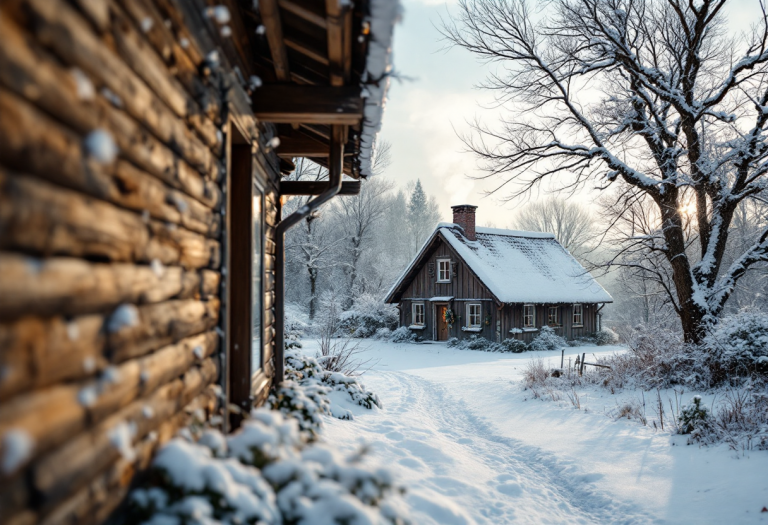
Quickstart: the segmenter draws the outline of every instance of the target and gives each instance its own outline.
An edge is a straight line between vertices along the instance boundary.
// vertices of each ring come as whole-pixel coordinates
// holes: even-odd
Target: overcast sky
[[[469,176],[481,174],[473,155],[464,151],[465,147],[457,134],[467,134],[467,121],[479,117],[489,125],[497,121],[500,110],[483,109],[490,106],[491,96],[475,88],[489,70],[466,51],[454,48],[446,50],[438,29],[441,16],[445,18],[455,7],[455,2],[428,0],[401,0],[404,10],[402,22],[395,28],[394,69],[402,76],[413,77],[411,81],[392,81],[380,138],[392,144],[392,163],[385,175],[402,185],[419,178],[429,194],[437,198],[444,220],[451,220],[450,205],[467,203],[478,205],[478,224],[492,224],[498,227],[508,227],[516,209],[526,204],[520,199],[507,204],[494,197],[486,197],[483,192],[491,187],[492,183],[473,180]],[[758,17],[758,0],[731,0],[728,7],[729,25],[735,31]],[[587,205],[595,198],[594,192],[586,191],[576,197]],[[542,198],[534,194],[531,199]]]

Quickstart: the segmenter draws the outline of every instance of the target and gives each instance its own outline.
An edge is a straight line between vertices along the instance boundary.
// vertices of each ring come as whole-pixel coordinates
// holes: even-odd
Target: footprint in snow
[[[501,493],[511,497],[518,497],[522,496],[523,492],[522,488],[519,484],[515,483],[506,483],[508,484],[498,485],[497,490]]]

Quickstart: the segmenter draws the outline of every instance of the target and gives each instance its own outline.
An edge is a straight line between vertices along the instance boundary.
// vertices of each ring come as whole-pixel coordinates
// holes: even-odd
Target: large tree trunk
[[[672,276],[678,300],[678,314],[680,318],[685,342],[696,344],[700,343],[706,311],[694,298],[694,280],[691,270],[690,261],[685,251],[685,240],[683,222],[680,210],[677,205],[678,199],[677,191],[671,191],[658,203],[662,214],[663,233],[667,247],[666,255],[673,272]]]

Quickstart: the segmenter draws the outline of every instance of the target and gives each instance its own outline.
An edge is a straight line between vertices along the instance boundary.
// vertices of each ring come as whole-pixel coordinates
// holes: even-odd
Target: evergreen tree
[[[422,244],[433,230],[440,218],[440,215],[434,198],[428,198],[424,190],[418,178],[408,200],[407,214],[409,246],[410,256],[414,256]]]

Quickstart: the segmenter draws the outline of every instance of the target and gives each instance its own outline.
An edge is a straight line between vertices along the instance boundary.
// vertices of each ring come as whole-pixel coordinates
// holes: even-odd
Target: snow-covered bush
[[[407,523],[400,488],[395,485],[389,472],[384,470],[371,471],[360,466],[360,454],[345,459],[324,444],[307,445],[295,420],[285,418],[278,412],[258,408],[236,433],[227,437],[209,429],[199,443],[188,442],[181,438],[174,438],[160,450],[150,468],[145,485],[131,493],[124,523],[178,523],[287,525],[292,524],[311,524],[346,525],[351,524],[398,525]]]
[[[323,425],[321,415],[331,415],[331,408],[328,396],[330,389],[315,380],[308,380],[302,383],[289,380],[285,380],[271,392],[268,401],[271,408],[296,419],[302,432],[306,434],[308,440],[316,439]]]
[[[555,333],[555,330],[547,326],[543,326],[535,338],[529,343],[528,348],[531,351],[551,351],[558,350],[567,346],[565,339]]]
[[[412,331],[405,326],[401,326],[393,331],[391,335],[391,342],[396,343],[413,343],[418,341],[418,335]]]
[[[593,337],[594,343],[599,346],[612,345],[619,343],[619,336],[614,331],[609,328],[604,328],[599,331],[595,333]]]
[[[503,352],[518,353],[524,352],[528,350],[528,345],[523,341],[512,338],[504,339],[500,344]]]
[[[354,337],[365,338],[373,337],[381,329],[395,330],[399,322],[399,314],[395,305],[385,303],[379,298],[371,294],[361,294],[355,301],[351,309],[340,314],[340,330],[343,334]]]
[[[711,373],[713,383],[718,384],[732,377],[744,377],[754,374],[768,375],[768,315],[761,313],[742,312],[722,319],[705,337],[702,348],[707,354],[707,363]]]
[[[381,406],[381,402],[377,395],[369,391],[355,378],[336,372],[325,370],[317,359],[303,355],[296,351],[286,350],[285,380],[270,395],[268,402],[273,409],[296,419],[307,440],[314,440],[319,434],[323,425],[321,415],[329,415],[341,419],[353,419],[352,413],[347,409],[332,402],[329,394],[334,391],[342,393],[353,403],[368,409]]]
[[[391,329],[384,327],[386,328],[381,328],[377,330],[375,335],[373,337],[374,339],[379,340],[388,340],[392,338],[393,331]]]
[[[697,395],[692,398],[690,403],[682,406],[679,417],[679,432],[682,434],[689,434],[697,430],[703,431],[705,427],[709,425],[710,415],[709,411],[706,407],[702,405],[702,398]]]
[[[284,327],[285,341],[286,348],[301,348],[300,340],[309,329],[310,327],[307,316],[300,307],[294,304],[287,304],[285,308],[285,323]]]
[[[473,335],[466,339],[451,338],[446,342],[449,347],[465,350],[477,350],[489,352],[512,353],[519,353],[528,350],[528,345],[522,341],[514,339],[506,339],[499,343],[492,342],[480,336]]]

